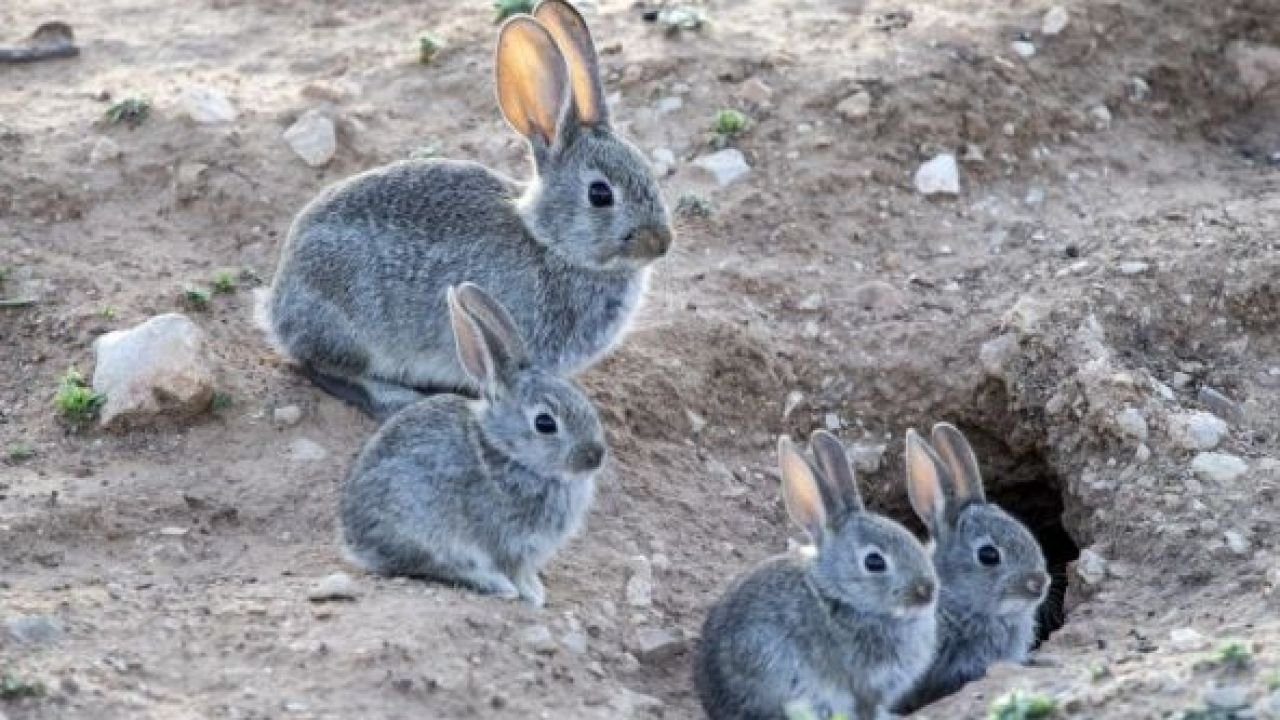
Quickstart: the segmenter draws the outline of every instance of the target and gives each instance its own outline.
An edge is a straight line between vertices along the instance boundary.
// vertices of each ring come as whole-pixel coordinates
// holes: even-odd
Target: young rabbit
[[[938,650],[932,665],[897,709],[908,712],[954,692],[968,682],[983,677],[989,665],[998,661],[1024,662],[1035,640],[1037,608],[1046,597],[1050,581],[1043,552],[1028,528],[986,499],[976,457],[960,430],[942,422],[932,429],[932,448],[913,430],[908,431],[906,441],[908,494],[912,506],[927,527],[931,537],[933,563],[941,583],[938,605]]]
[[[544,589],[537,573],[564,541],[577,531],[592,500],[595,474],[606,458],[603,430],[591,403],[574,383],[531,365],[514,322],[504,309],[475,285],[465,283],[446,293],[459,361],[482,390],[479,400],[452,394],[434,395],[397,413],[365,444],[343,488],[340,512],[347,552],[355,562],[377,573],[426,577],[461,584],[480,592],[508,598],[521,597],[538,607],[544,603]]]
[[[736,582],[711,610],[705,622],[693,676],[702,705],[712,720],[782,720],[785,707],[794,703],[807,705],[824,719],[837,712],[852,720],[872,720],[881,716],[929,665],[935,640],[935,575],[924,548],[903,526],[863,508],[853,471],[838,440],[823,431],[816,431],[810,442],[819,467],[815,471],[785,436],[778,441],[783,495],[790,517],[807,531],[817,547],[816,557],[803,558],[794,553],[770,559]]]
[[[291,226],[273,283],[260,308],[260,318],[279,348],[322,388],[380,419],[429,392],[475,390],[453,353],[444,288],[466,280],[478,282],[508,309],[526,342],[531,364],[561,374],[572,374],[595,362],[619,340],[643,295],[651,262],[667,253],[673,237],[669,215],[645,156],[612,130],[592,39],[583,18],[565,0],[543,0],[532,15],[515,16],[501,27],[496,54],[497,99],[507,122],[527,140],[533,157],[533,178],[522,184],[475,163],[446,160],[404,161],[358,175],[326,189],[303,209]]]

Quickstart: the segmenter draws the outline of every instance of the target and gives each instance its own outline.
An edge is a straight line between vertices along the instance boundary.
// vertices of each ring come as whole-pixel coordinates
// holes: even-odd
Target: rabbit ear
[[[469,376],[484,389],[486,394],[490,394],[496,382],[496,370],[491,353],[479,326],[459,301],[457,290],[453,287],[449,287],[446,292],[446,296],[458,359]]]
[[[985,502],[985,495],[978,463],[970,445],[963,435],[955,426],[948,423],[937,423],[931,433],[932,444],[950,471],[951,487],[951,501],[955,503],[957,509],[970,502]]]
[[[907,489],[910,502],[914,510],[927,527],[931,535],[936,536],[946,528],[946,514],[947,500],[944,494],[943,485],[946,473],[941,461],[933,450],[914,429],[908,429],[906,436]]]
[[[532,14],[549,31],[567,62],[574,104],[579,122],[586,125],[607,123],[607,107],[602,83],[599,74],[598,57],[588,27],[580,13],[569,3],[564,0],[542,0]]]
[[[821,546],[824,540],[827,523],[827,513],[819,486],[807,461],[798,452],[789,438],[781,436],[778,445],[779,465],[782,477],[782,494],[790,517],[808,533],[815,544]]]
[[[455,293],[457,303],[480,328],[498,374],[504,377],[527,364],[527,352],[519,330],[505,307],[474,283],[465,282],[457,286]]]
[[[496,80],[499,104],[504,116],[516,131],[530,140],[539,139],[546,147],[553,144],[569,98],[569,77],[563,56],[551,34],[538,22],[529,16],[517,16],[506,21],[500,30],[496,61]]]
[[[817,430],[810,436],[810,445],[822,477],[829,491],[828,497],[842,504],[844,510],[860,512],[865,509],[857,485],[856,476],[849,462],[842,444],[835,436],[823,430]]]

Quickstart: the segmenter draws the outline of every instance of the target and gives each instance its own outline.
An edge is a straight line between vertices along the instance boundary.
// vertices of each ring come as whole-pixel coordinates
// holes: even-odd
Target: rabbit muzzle
[[[1039,605],[1046,597],[1050,582],[1049,576],[1040,570],[1024,574],[1010,583],[1006,590],[1004,598],[999,603],[1001,612],[1010,613],[1022,612],[1028,606],[1034,607]]]
[[[632,231],[627,238],[625,254],[628,258],[640,260],[655,260],[665,255],[668,251],[673,241],[673,232],[669,226],[656,225],[638,228]]]

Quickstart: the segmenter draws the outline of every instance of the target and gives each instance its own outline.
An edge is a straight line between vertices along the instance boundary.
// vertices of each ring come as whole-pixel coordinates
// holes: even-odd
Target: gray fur
[[[459,365],[453,351],[444,294],[447,286],[471,280],[486,288],[511,313],[526,342],[532,364],[555,373],[573,374],[596,362],[620,340],[644,294],[650,264],[667,251],[673,236],[668,211],[642,153],[611,130],[607,122],[582,123],[566,100],[553,141],[530,135],[534,174],[528,183],[518,183],[476,163],[450,160],[405,161],[363,173],[329,187],[303,209],[290,228],[262,317],[280,350],[316,374],[331,376],[365,391],[364,411],[382,417],[429,392],[475,389]],[[614,194],[614,206],[598,208],[588,202],[588,186],[599,179],[608,182]],[[526,17],[519,26],[537,22]]]
[[[362,449],[343,487],[340,511],[344,539],[350,558],[375,573],[424,577],[464,585],[482,593],[517,597],[540,606],[546,597],[537,572],[580,527],[593,497],[595,475],[607,452],[597,412],[579,388],[570,381],[523,363],[491,363],[498,375],[480,399],[438,394],[394,414]],[[555,418],[559,432],[549,435],[536,432],[533,418],[544,412]],[[485,343],[495,344],[489,328],[476,316],[470,326],[490,336]]]
[[[916,511],[931,531],[933,562],[942,585],[938,602],[938,651],[930,668],[898,707],[899,711],[913,710],[955,692],[968,682],[983,677],[994,662],[1025,662],[1036,637],[1036,611],[1047,595],[1050,580],[1042,550],[1030,530],[999,507],[987,502],[968,443],[953,427],[940,425],[934,432],[935,445],[939,445],[940,430],[951,433],[951,440],[961,452],[931,454],[945,491],[941,494],[948,506],[941,522],[931,513]],[[978,561],[978,547],[989,543],[998,549],[1001,563],[991,568]],[[963,473],[966,481],[958,484],[953,479]],[[971,488],[968,492],[955,490],[957,485]]]
[[[904,693],[929,664],[935,640],[935,575],[923,547],[906,529],[889,519],[863,511],[855,485],[842,510],[829,515],[826,531],[819,533],[817,556],[809,560],[787,555],[769,560],[733,584],[706,617],[694,670],[694,682],[704,709],[712,720],[783,720],[785,705],[797,701],[807,702],[823,717],[838,711],[855,720],[875,720]],[[864,556],[875,548],[888,563],[885,572],[871,573],[864,566]],[[825,478],[824,499],[834,486]]]

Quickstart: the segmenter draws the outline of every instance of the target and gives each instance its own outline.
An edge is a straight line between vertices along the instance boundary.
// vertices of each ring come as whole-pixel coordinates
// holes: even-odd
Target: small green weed
[[[429,65],[443,47],[442,41],[437,37],[429,33],[425,33],[420,36],[418,41],[419,63],[423,65]]]
[[[1248,668],[1252,662],[1252,654],[1250,650],[1244,643],[1237,641],[1229,641],[1220,646],[1215,657],[1216,662],[1226,668],[1233,670],[1242,670]]]
[[[690,218],[707,218],[713,215],[715,211],[714,202],[700,195],[692,193],[687,193],[680,196],[673,211],[677,217]]]
[[[76,423],[88,421],[95,417],[106,399],[104,395],[96,392],[89,386],[80,372],[74,368],[69,368],[61,380],[55,398],[55,407],[64,418]]]
[[[1105,663],[1097,662],[1089,665],[1089,673],[1091,681],[1098,682],[1111,676],[1111,670]]]
[[[735,137],[745,131],[749,123],[748,117],[740,111],[732,109],[723,109],[716,113],[713,124],[713,129],[716,134],[725,137]]]
[[[202,311],[208,308],[210,301],[210,293],[202,289],[193,287],[189,287],[183,290],[182,300],[183,304],[193,310]]]
[[[116,318],[117,312],[113,306],[105,306],[99,310],[99,315],[104,319],[111,320]]]
[[[496,13],[495,24],[500,23],[509,17],[520,14],[532,14],[534,4],[533,0],[495,0],[494,7]]]
[[[112,105],[106,112],[105,117],[109,124],[126,124],[131,127],[139,127],[148,117],[151,110],[151,104],[148,99],[140,97],[130,97]]]
[[[986,720],[1037,720],[1051,717],[1057,709],[1057,704],[1055,699],[1044,694],[1015,690],[995,699],[990,706]]]
[[[35,456],[35,449],[31,444],[24,442],[20,442],[10,447],[7,452],[8,459],[12,462],[22,462]]]
[[[210,409],[214,412],[220,412],[229,409],[234,403],[234,399],[229,393],[217,391],[214,394],[210,403]]]
[[[10,672],[6,672],[0,676],[0,699],[7,700],[13,700],[31,697],[42,697],[46,691],[44,684],[39,681],[21,678]]]
[[[221,294],[230,294],[235,292],[237,288],[236,277],[232,271],[224,270],[216,273],[212,281],[212,285],[214,293]]]

